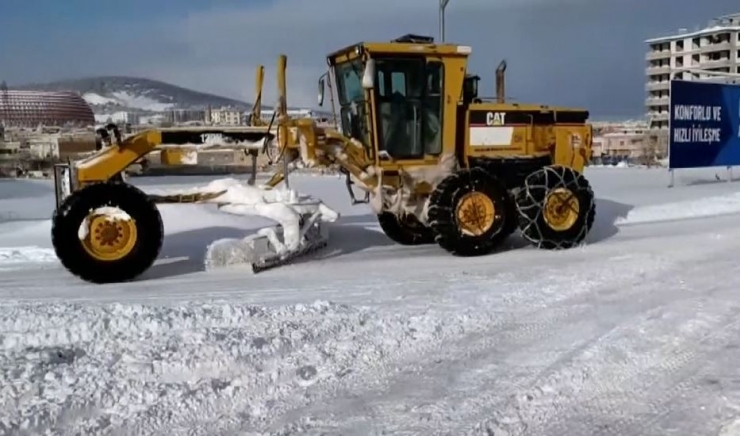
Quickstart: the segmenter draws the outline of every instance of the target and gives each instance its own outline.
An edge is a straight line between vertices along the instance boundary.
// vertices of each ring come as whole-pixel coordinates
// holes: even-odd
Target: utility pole
[[[439,31],[440,41],[443,42],[445,41],[445,10],[450,0],[439,0]]]

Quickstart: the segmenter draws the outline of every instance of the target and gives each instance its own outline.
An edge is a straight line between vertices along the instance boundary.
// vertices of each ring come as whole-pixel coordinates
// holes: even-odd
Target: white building
[[[646,72],[646,116],[652,123],[652,127],[658,129],[667,129],[669,120],[669,84],[671,79],[686,80],[716,80],[717,74],[704,73],[711,72],[722,74],[740,74],[740,13],[714,18],[707,27],[690,32],[686,29],[682,29],[676,34],[647,40],[648,48],[646,56],[647,65]]]
[[[26,140],[26,146],[31,157],[39,159],[51,159],[59,157],[59,148],[58,135],[40,135],[31,137]],[[21,146],[22,148],[26,147]]]
[[[239,110],[235,109],[229,108],[224,107],[219,109],[210,109],[210,120],[211,124],[216,125],[239,125],[243,124],[243,112]]]
[[[96,123],[103,124],[111,123],[120,124],[124,124],[139,125],[141,121],[141,116],[137,113],[122,111],[109,114],[96,114],[95,117]]]
[[[295,109],[287,109],[287,115],[292,118],[310,118],[320,122],[325,121],[330,117],[330,114],[326,114],[312,109],[302,108]],[[263,122],[269,123],[275,112],[274,110],[261,110],[261,118]],[[244,114],[247,120],[250,118],[252,112],[248,111]],[[275,122],[277,122],[277,116],[275,116]]]

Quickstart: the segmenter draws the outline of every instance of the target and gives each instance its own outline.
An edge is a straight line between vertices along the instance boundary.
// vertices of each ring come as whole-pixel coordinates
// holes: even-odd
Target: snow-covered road
[[[201,256],[210,240],[239,235],[269,222],[220,214],[206,206],[162,206],[167,236],[162,260],[138,282],[101,286],[83,284],[59,267],[49,249],[49,222],[53,198],[48,182],[0,182],[0,209],[8,221],[0,226],[0,433],[17,434],[75,434],[86,428],[92,434],[353,434],[700,435],[740,435],[740,287],[738,253],[740,246],[740,183],[714,182],[713,172],[678,172],[679,186],[668,190],[666,170],[590,169],[586,173],[599,197],[596,225],[587,246],[564,252],[537,251],[514,235],[503,252],[480,258],[454,258],[435,247],[399,247],[387,240],[363,206],[350,207],[341,179],[298,176],[290,181],[345,214],[332,228],[332,247],[316,258],[255,275],[237,272],[203,273]],[[160,186],[168,179],[133,179],[144,188]]]

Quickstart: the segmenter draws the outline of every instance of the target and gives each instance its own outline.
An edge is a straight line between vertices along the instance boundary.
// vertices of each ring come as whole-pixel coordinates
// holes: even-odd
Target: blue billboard
[[[670,87],[670,108],[669,168],[673,169],[721,166],[740,166],[740,85],[725,84],[690,81],[672,80]]]

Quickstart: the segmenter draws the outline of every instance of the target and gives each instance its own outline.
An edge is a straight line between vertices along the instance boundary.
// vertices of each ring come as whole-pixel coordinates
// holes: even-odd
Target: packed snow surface
[[[21,246],[19,247],[14,247],[0,248],[0,271],[8,267],[12,267],[14,265],[28,263],[39,263],[56,262],[57,258],[53,250],[34,246],[28,247]]]
[[[139,281],[101,286],[82,283],[53,262],[34,255],[34,250],[49,249],[49,217],[54,195],[48,184],[29,182],[0,183],[0,210],[13,211],[17,219],[0,224],[0,287],[0,434],[258,435],[318,434],[583,435],[739,435],[740,427],[740,262],[740,210],[736,206],[740,184],[718,182],[712,172],[680,172],[676,187],[668,189],[666,170],[597,168],[586,171],[597,196],[597,220],[585,246],[565,251],[541,251],[529,247],[514,234],[500,252],[484,257],[460,258],[443,253],[436,245],[405,247],[390,243],[367,206],[349,206],[343,181],[333,177],[293,177],[290,186],[323,200],[328,208],[342,214],[331,226],[330,249],[307,259],[253,276],[237,272],[204,273],[201,258],[206,245],[216,239],[259,231],[270,219],[221,213],[214,205],[162,205],[167,235],[160,260]],[[132,179],[148,193],[204,187],[203,179]],[[241,204],[262,204],[264,197],[246,195]],[[219,180],[212,189],[231,186]]]

